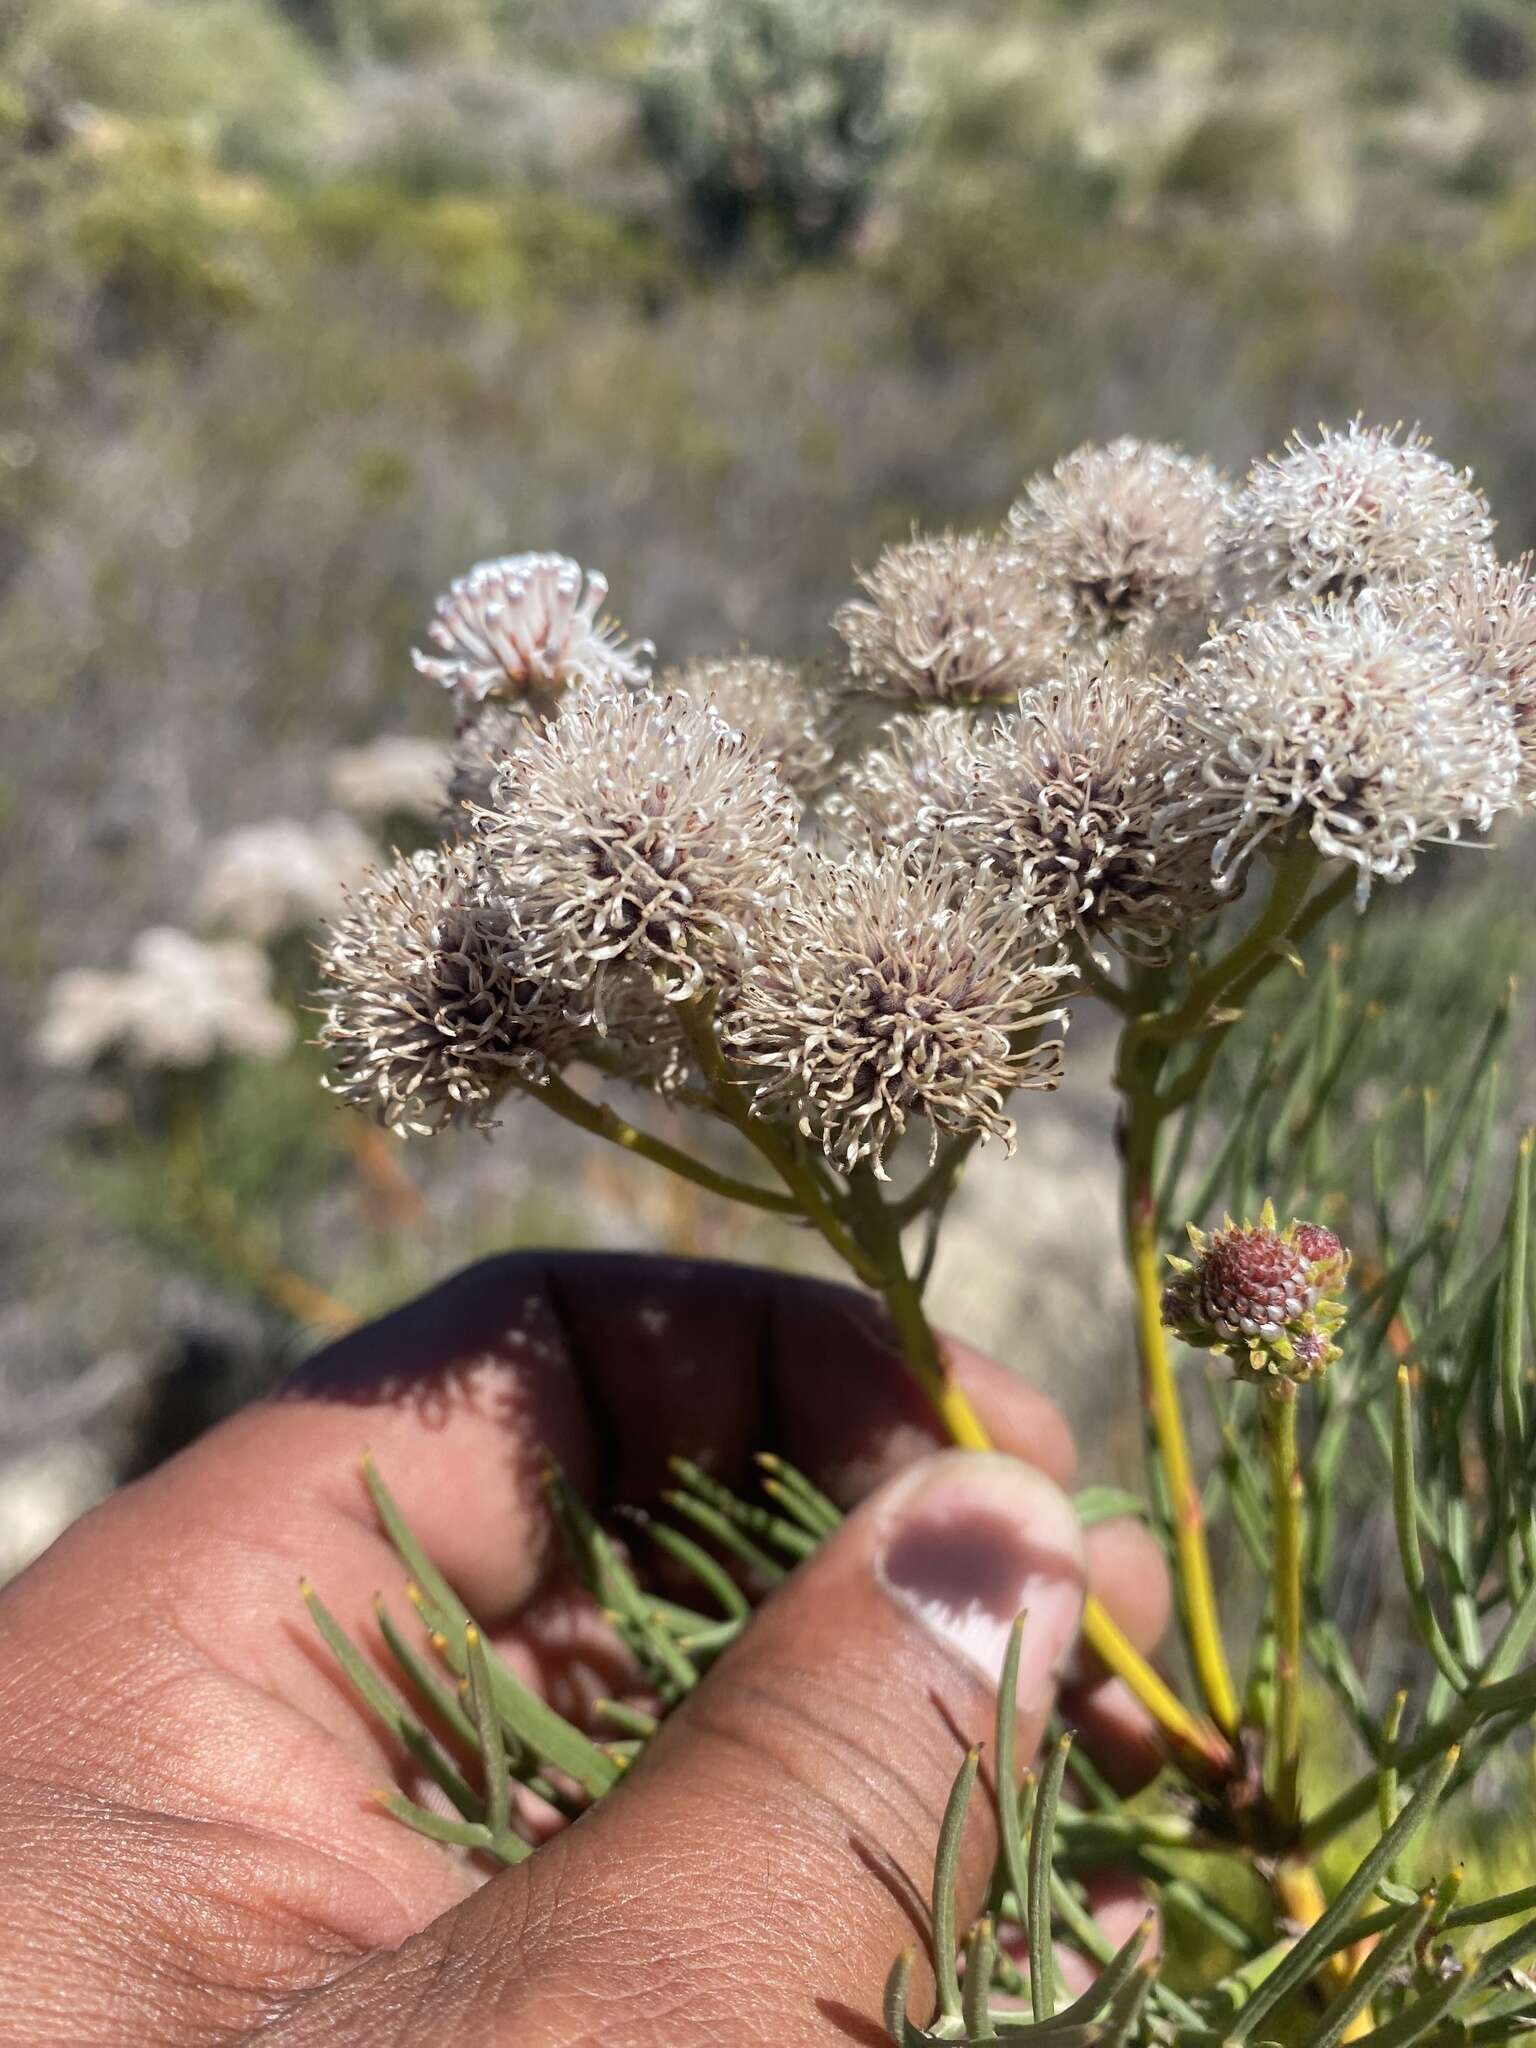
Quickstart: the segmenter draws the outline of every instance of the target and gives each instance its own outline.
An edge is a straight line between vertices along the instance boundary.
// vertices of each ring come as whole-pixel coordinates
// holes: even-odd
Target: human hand
[[[703,2043],[880,2043],[880,1987],[896,1951],[916,1940],[939,1820],[961,1754],[992,1728],[996,1672],[1012,1616],[1028,1610],[1020,1683],[1020,1757],[1031,1756],[1055,1694],[1109,1774],[1132,1783],[1155,1763],[1152,1734],[1127,1696],[1074,1650],[1085,1582],[1144,1651],[1167,1620],[1167,1578],[1153,1540],[1128,1523],[1079,1532],[1064,1495],[1074,1452],[1059,1412],[1011,1374],[957,1345],[953,1366],[1007,1458],[933,1451],[934,1428],[863,1301],[844,1290],[757,1270],[604,1256],[527,1256],[490,1260],[323,1352],[282,1389],[88,1515],[0,1597],[0,2038],[25,2043],[227,2043],[258,2034],[284,2044],[518,2043],[533,2048],[690,2048]],[[356,1471],[368,1443],[408,1519],[500,1651],[562,1708],[623,1681],[608,1634],[562,1573],[539,1482],[546,1452],[600,1505],[654,1498],[671,1452],[701,1457],[729,1479],[761,1448],[778,1449],[856,1513],[781,1590],[607,1800],[527,1862],[490,1879],[391,1821],[370,1796],[399,1761],[341,1684],[303,1616],[296,1579],[312,1570],[342,1625],[374,1644],[372,1594],[400,1577]],[[979,1905],[994,1847],[978,1800],[962,1858],[961,1893]],[[1110,1875],[1099,1888],[1100,1917],[1117,1937],[1142,1910],[1129,1884]]]

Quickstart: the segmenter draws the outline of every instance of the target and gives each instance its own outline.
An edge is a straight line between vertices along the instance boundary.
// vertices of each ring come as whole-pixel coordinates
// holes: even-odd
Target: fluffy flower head
[[[928,703],[1004,702],[1049,670],[1068,641],[1072,622],[1063,604],[1041,590],[1015,550],[984,536],[919,537],[885,551],[872,570],[858,578],[868,598],[842,605],[832,623],[847,647],[850,674],[861,690],[882,697]]]
[[[671,999],[694,995],[739,953],[752,918],[785,884],[798,840],[799,809],[773,767],[713,709],[682,694],[616,693],[600,685],[581,684],[566,698],[559,715],[504,758],[495,780],[491,807],[476,817],[491,871],[548,969],[573,989],[592,988],[600,1016],[603,985],[621,968],[648,970]]]
[[[1210,841],[1190,823],[1194,770],[1160,678],[1112,660],[1071,665],[1064,677],[1020,698],[1018,715],[971,747],[969,811],[950,822],[947,840],[961,856],[1001,876],[1034,897],[1064,935],[1103,936],[1125,951],[1156,955],[1168,934],[1214,906]]]
[[[920,870],[899,859],[864,856],[838,863],[808,855],[795,888],[765,921],[750,972],[744,975],[723,1020],[724,1041],[731,1056],[760,1072],[759,1103],[789,1115],[845,1170],[867,1159],[884,1178],[883,1159],[912,1119],[927,1119],[933,1144],[941,1131],[1014,1140],[1007,1099],[1016,1088],[1052,1088],[1061,1075],[1061,1041],[1037,1042],[1038,1031],[1064,1018],[1055,1002],[1065,968],[1037,951],[1041,931],[1024,908],[994,888],[963,888],[953,869],[937,861]]]
[[[1219,470],[1170,446],[1126,437],[1103,446],[1085,445],[1063,458],[1050,473],[1031,480],[1008,516],[1008,529],[1047,587],[1065,593],[1078,635],[1100,642],[1123,631],[1144,635],[1156,626],[1203,625],[1216,598],[1223,531],[1229,508],[1229,487]]]
[[[877,745],[846,767],[820,806],[820,818],[849,846],[893,850],[927,846],[954,816],[971,808],[975,755],[981,731],[974,713],[944,707],[920,714],[900,714],[890,720]]]
[[[35,1056],[46,1065],[80,1070],[112,1051],[139,1070],[198,1068],[224,1052],[267,1062],[283,1058],[295,1040],[294,1019],[271,998],[271,963],[260,948],[241,939],[208,942],[169,926],[142,931],[133,942],[126,971],[73,970],[58,977],[49,989],[43,1018],[32,1039]]]
[[[215,841],[206,854],[195,900],[197,922],[262,944],[300,929],[340,908],[349,885],[362,878],[377,850],[357,824],[343,814],[332,814],[312,824],[281,818],[235,829]]]
[[[1399,440],[1398,429],[1366,428],[1357,417],[1342,431],[1321,427],[1315,444],[1295,435],[1282,453],[1255,466],[1233,503],[1228,543],[1242,593],[1256,600],[1291,592],[1307,596],[1349,596],[1366,587],[1379,587],[1451,574],[1485,553],[1494,527],[1486,501],[1469,477],[1433,453],[1426,438],[1414,432]]]
[[[330,932],[321,955],[323,1023],[319,1041],[332,1051],[333,1071],[327,1085],[341,1100],[370,1113],[399,1135],[430,1135],[461,1121],[486,1129],[494,1103],[514,1076],[534,1078],[569,1054],[574,1035],[559,996],[533,968],[507,913],[488,899],[470,847],[422,851],[370,877]]]
[[[825,783],[834,752],[815,698],[794,667],[764,657],[742,654],[731,657],[695,660],[661,676],[660,689],[677,689],[713,707],[728,725],[754,743],[793,791],[803,798],[811,796]]]
[[[1342,1294],[1351,1258],[1335,1234],[1319,1224],[1294,1220],[1279,1230],[1273,1205],[1266,1202],[1258,1224],[1235,1225],[1230,1217],[1211,1236],[1189,1226],[1194,1259],[1170,1258],[1175,1276],[1163,1294],[1162,1313],[1165,1324],[1186,1343],[1233,1357],[1240,1375],[1304,1380],[1315,1377],[1340,1354],[1335,1335],[1344,1317]]]
[[[1367,595],[1356,601],[1279,607],[1244,620],[1210,643],[1188,673],[1178,713],[1208,789],[1216,798],[1217,868],[1230,870],[1275,829],[1295,818],[1326,857],[1347,859],[1359,867],[1362,896],[1375,876],[1393,882],[1411,873],[1420,844],[1483,829],[1515,798],[1519,758],[1511,714],[1493,691],[1470,673],[1464,656],[1448,636],[1392,619]]]
[[[1490,556],[1477,560],[1438,582],[1401,587],[1384,600],[1396,615],[1421,628],[1443,630],[1462,652],[1472,673],[1494,687],[1510,709],[1521,751],[1523,792],[1536,791],[1536,585],[1529,556],[1514,563],[1501,563]]]
[[[649,679],[650,642],[627,643],[617,625],[601,613],[609,589],[605,577],[560,554],[529,552],[485,561],[454,582],[438,603],[427,633],[438,653],[413,652],[416,670],[451,690],[461,705],[473,706],[492,696],[546,703],[575,681],[600,680],[637,688]]]

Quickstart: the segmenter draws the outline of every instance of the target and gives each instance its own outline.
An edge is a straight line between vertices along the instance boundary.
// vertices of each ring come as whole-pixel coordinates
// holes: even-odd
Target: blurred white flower
[[[456,581],[438,602],[427,632],[439,655],[412,652],[416,670],[454,693],[465,708],[495,696],[555,698],[573,681],[609,682],[638,687],[650,679],[651,642],[627,642],[615,622],[601,613],[609,588],[606,578],[560,554],[529,552],[482,562]]]
[[[133,941],[126,971],[72,970],[57,977],[48,990],[42,1019],[32,1039],[34,1055],[44,1064],[63,1069],[84,1069],[106,1053],[116,1050],[132,1066],[148,1069],[198,1067],[223,1052],[271,1062],[286,1055],[296,1038],[294,1019],[271,998],[271,963],[259,948],[240,939],[208,942],[173,927],[150,927]]]
[[[787,664],[743,652],[722,658],[698,659],[664,672],[659,685],[664,690],[677,689],[712,706],[730,727],[754,743],[795,793],[805,800],[815,795],[825,782],[835,753],[822,705],[798,671]]]
[[[353,820],[338,812],[310,824],[282,817],[234,830],[212,842],[194,898],[194,916],[201,927],[229,931],[243,938],[263,943],[297,930],[341,908],[349,887],[358,881],[376,858],[376,846]]]
[[[438,741],[405,735],[385,735],[369,744],[337,751],[330,760],[327,777],[329,795],[343,810],[361,817],[378,820],[395,813],[434,822],[443,812],[451,763],[451,748]]]

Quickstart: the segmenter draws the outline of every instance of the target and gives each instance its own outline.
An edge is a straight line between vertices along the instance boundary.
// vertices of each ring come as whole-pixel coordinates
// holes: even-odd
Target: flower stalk
[[[1273,1721],[1271,1735],[1271,1796],[1282,1824],[1293,1827],[1299,1819],[1299,1766],[1301,1733],[1302,1533],[1303,1482],[1297,1452],[1297,1391],[1294,1383],[1283,1379],[1263,1400],[1263,1419],[1270,1474],[1273,1545],[1272,1605],[1276,1644]]]

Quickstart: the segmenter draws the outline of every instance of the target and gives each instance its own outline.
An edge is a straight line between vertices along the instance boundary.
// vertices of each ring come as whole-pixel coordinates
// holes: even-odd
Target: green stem
[[[1124,1144],[1124,1225],[1135,1298],[1136,1327],[1144,1395],[1172,1511],[1172,1531],[1190,1659],[1207,1707],[1224,1736],[1236,1734],[1240,1706],[1223,1643],[1199,1489],[1195,1481],[1170,1352],[1161,1314],[1162,1274],[1159,1261],[1159,1222],[1153,1189],[1155,1148],[1160,1115],[1154,1094],[1142,1091],[1129,1099]]]
[[[814,1163],[802,1156],[790,1132],[766,1118],[754,1116],[744,1091],[730,1071],[714,1031],[711,1000],[707,997],[677,1004],[681,1028],[706,1080],[713,1106],[774,1169],[793,1198],[791,1206],[812,1223],[833,1250],[866,1285],[880,1287],[882,1275],[844,1223],[837,1197]]]
[[[745,1205],[780,1214],[799,1215],[801,1206],[793,1195],[758,1186],[719,1171],[683,1151],[627,1122],[606,1104],[592,1102],[552,1072],[541,1081],[517,1084],[568,1122],[625,1150],[641,1157],[710,1192]]]
[[[1294,1826],[1299,1810],[1298,1784],[1301,1725],[1302,1521],[1303,1486],[1297,1453],[1296,1390],[1293,1382],[1285,1381],[1264,1397],[1264,1427],[1270,1467],[1273,1544],[1273,1619],[1277,1638],[1272,1739],[1272,1797],[1282,1820]]]
[[[1213,1014],[1233,997],[1240,982],[1250,989],[1282,958],[1281,942],[1293,935],[1323,857],[1304,835],[1291,843],[1276,864],[1268,900],[1245,934],[1191,984],[1183,1002],[1170,1012],[1142,1018],[1130,1028],[1135,1034],[1162,1041],[1174,1041],[1192,1036],[1223,1020]]]
[[[906,1364],[954,1443],[965,1449],[990,1450],[994,1443],[964,1391],[955,1380],[923,1308],[920,1285],[908,1271],[902,1251],[899,1207],[884,1202],[872,1173],[866,1167],[851,1177],[849,1195],[855,1230],[864,1249],[878,1269],[878,1285]],[[1233,1757],[1221,1732],[1190,1712],[1092,1595],[1084,1605],[1083,1637],[1108,1670],[1119,1676],[1169,1738],[1172,1749],[1191,1776],[1202,1782],[1221,1779],[1230,1769]]]
[[[892,1206],[902,1225],[916,1219],[938,1201],[947,1201],[957,1185],[967,1160],[979,1141],[980,1132],[969,1132],[943,1141],[933,1165],[904,1197]]]

